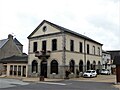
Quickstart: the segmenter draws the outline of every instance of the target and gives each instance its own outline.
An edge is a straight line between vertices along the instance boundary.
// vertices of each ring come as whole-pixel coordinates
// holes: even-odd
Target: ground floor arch
[[[40,75],[45,77],[46,79],[47,77],[47,62],[48,61],[45,60],[41,61],[40,66],[41,66]]]

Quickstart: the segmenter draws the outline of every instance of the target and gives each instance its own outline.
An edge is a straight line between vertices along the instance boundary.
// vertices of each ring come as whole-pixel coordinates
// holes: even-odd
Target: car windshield
[[[110,70],[104,69],[101,70],[104,71],[108,71]]]
[[[91,71],[86,71],[86,73],[91,73]]]
[[[102,69],[102,71],[107,71],[104,69]]]

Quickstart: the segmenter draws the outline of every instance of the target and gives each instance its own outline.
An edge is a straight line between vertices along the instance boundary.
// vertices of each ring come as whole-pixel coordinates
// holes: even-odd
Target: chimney
[[[8,36],[8,39],[13,39],[13,37],[10,33]]]

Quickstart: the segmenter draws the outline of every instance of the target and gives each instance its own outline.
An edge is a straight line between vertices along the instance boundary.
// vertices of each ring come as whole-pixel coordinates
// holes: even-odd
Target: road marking
[[[63,83],[59,83],[47,82],[40,82],[38,83],[49,84],[60,85],[65,85],[63,86],[68,85],[69,85],[73,83],[66,83],[68,84]]]

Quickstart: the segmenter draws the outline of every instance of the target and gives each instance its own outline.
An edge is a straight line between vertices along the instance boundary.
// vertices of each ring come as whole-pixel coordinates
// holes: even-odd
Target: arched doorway
[[[48,61],[45,60],[41,61],[41,76],[45,76],[43,77],[47,78],[47,62]]]
[[[73,74],[74,72],[75,64],[74,60],[71,60],[70,63],[70,70]]]
[[[96,70],[96,63],[97,62],[93,61],[93,70]]]
[[[91,69],[90,68],[90,61],[88,59],[87,64],[87,70]]]

